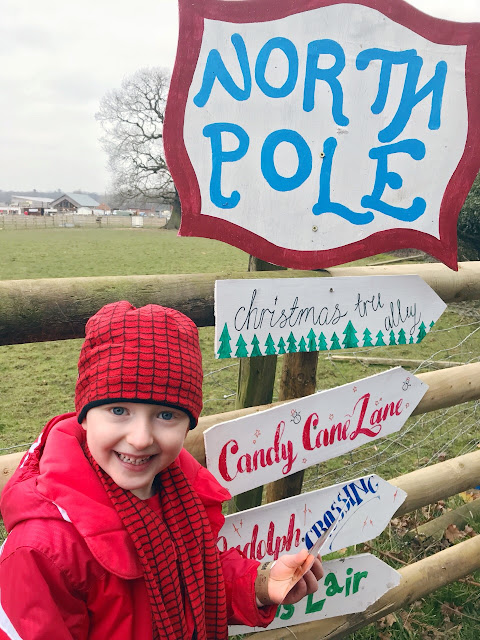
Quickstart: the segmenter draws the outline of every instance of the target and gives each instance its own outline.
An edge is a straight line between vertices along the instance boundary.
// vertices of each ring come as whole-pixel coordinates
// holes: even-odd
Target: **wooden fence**
[[[255,277],[316,277],[366,275],[396,275],[419,274],[445,302],[480,299],[480,263],[461,263],[456,273],[439,264],[336,268],[320,272],[304,272],[282,271],[200,275],[87,278],[0,282],[0,345],[82,337],[85,321],[104,304],[120,299],[127,299],[138,306],[153,302],[177,308],[187,314],[200,326],[213,326],[213,290],[215,279]],[[443,585],[459,579],[480,568],[480,535],[399,570],[402,580],[399,586],[391,590],[364,612],[295,626],[295,637],[299,640],[310,640],[321,638],[340,638],[373,621],[420,598]],[[393,483],[406,491],[408,496],[398,515],[456,494],[478,484],[480,477],[480,450],[394,479]],[[417,375],[430,387],[414,413],[418,414],[480,399],[480,362]],[[272,406],[266,405],[261,407],[252,407],[201,418],[197,429],[189,434],[185,446],[201,463],[205,463],[203,431],[212,425]],[[22,452],[0,457],[0,490],[17,466]],[[282,640],[293,637],[287,628],[260,632],[264,640]]]

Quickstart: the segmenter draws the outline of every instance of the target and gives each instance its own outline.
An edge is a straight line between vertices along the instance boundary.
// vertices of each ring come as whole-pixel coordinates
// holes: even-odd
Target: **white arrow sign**
[[[400,574],[371,554],[363,554],[341,559],[323,562],[324,576],[319,582],[319,588],[317,592],[308,596],[294,605],[279,605],[275,620],[266,628],[271,629],[279,628],[331,617],[363,611],[377,600],[390,589],[397,586],[400,582]],[[259,627],[231,626],[228,633],[232,635],[265,630]]]
[[[291,474],[325,460],[336,457],[367,443],[397,431],[401,428],[429,387],[403,368],[397,368],[345,385],[286,403],[280,406],[211,427],[204,432],[207,467],[217,480],[234,495]]]
[[[338,521],[322,549],[325,554],[375,538],[384,530],[391,518],[406,498],[407,493],[373,474],[353,480],[227,516],[218,537],[217,543],[221,553],[234,546],[249,558],[261,561],[276,560],[282,553],[293,553],[304,547],[310,548],[337,517]]]
[[[217,358],[244,357],[311,351],[392,345],[402,345],[420,342],[445,310],[446,305],[439,297],[418,275],[390,276],[237,280],[218,280],[215,285],[215,352]]]

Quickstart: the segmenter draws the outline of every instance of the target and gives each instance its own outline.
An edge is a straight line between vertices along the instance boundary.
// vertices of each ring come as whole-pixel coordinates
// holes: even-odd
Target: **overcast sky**
[[[99,143],[101,131],[94,117],[102,97],[108,90],[119,87],[124,77],[145,66],[163,66],[171,69],[174,63],[178,29],[177,0],[82,0],[76,3],[63,0],[1,0],[0,29],[0,189],[25,190],[84,190],[105,193],[111,180],[106,168],[107,159]],[[480,0],[410,0],[416,7],[435,16],[452,20],[480,22]]]

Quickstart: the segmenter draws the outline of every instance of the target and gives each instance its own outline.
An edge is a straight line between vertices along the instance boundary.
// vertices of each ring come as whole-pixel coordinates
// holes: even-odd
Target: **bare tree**
[[[113,176],[112,190],[126,203],[143,198],[147,201],[168,203],[174,207],[167,228],[178,228],[180,221],[180,205],[179,198],[165,161],[163,143],[163,128],[165,107],[171,75],[167,70],[157,67],[141,69],[124,79],[120,88],[109,91],[101,100],[99,112],[94,116],[100,122],[105,134],[100,141],[109,158],[109,168]]]

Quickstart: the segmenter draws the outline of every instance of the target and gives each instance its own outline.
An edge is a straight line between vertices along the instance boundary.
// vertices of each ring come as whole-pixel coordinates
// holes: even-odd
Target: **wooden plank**
[[[259,414],[255,414],[217,425],[204,432],[207,461],[207,467],[214,476],[233,496],[268,482],[272,482],[322,462],[339,456],[400,430],[426,392],[428,387],[415,376],[398,367],[354,382],[296,399]]]
[[[215,353],[218,358],[250,357],[278,353],[299,353],[420,343],[447,307],[443,300],[417,275],[403,276],[393,276],[310,279],[301,278],[258,280],[218,280],[215,286]]]
[[[480,363],[471,363],[456,368],[420,374],[416,376],[428,385],[429,389],[416,408],[412,415],[417,415],[471,401],[480,399]],[[205,430],[216,424],[255,413],[282,404],[277,402],[266,405],[248,408],[201,417],[197,428],[189,432],[185,444],[186,448],[201,464],[205,465],[205,455],[203,434]],[[475,486],[480,476],[480,451],[453,459],[458,461],[469,460],[469,455],[478,460],[477,466],[472,468],[472,475],[467,477],[467,485],[452,485],[453,493],[440,494],[440,497],[446,497]],[[16,467],[24,452],[18,452],[0,457],[3,467],[0,467],[0,490],[8,479],[10,474]],[[417,481],[414,475],[405,490],[412,495],[416,494]],[[447,486],[438,489],[449,492],[450,471],[447,471],[444,481]],[[429,473],[429,469],[443,468],[437,464],[411,473]],[[461,477],[466,470],[462,467],[457,472]],[[452,460],[438,464],[442,465],[452,464]],[[432,494],[432,502],[440,498]],[[392,482],[396,485],[398,479],[394,478]],[[426,501],[418,505],[430,504]],[[412,506],[410,510],[418,507]]]
[[[371,267],[336,267],[324,272],[300,271],[242,272],[227,272],[219,274],[188,274],[156,276],[112,276],[85,278],[68,278],[0,281],[0,345],[77,338],[83,337],[85,324],[89,317],[105,304],[125,298],[136,306],[154,303],[178,309],[193,319],[198,326],[214,326],[214,284],[216,279],[305,277],[419,274],[446,303],[480,299],[480,262],[465,262],[459,264],[459,272],[454,272],[439,264],[420,264]]]
[[[411,367],[415,368],[422,365],[438,368],[447,368],[461,366],[465,363],[455,361],[435,360],[423,359],[425,360],[419,360],[400,358],[367,357],[355,355],[332,355],[330,354],[324,358],[327,360],[350,362],[357,362],[361,364],[369,365],[392,366]]]
[[[409,531],[406,535],[410,538],[416,538],[423,541],[428,538],[433,538],[433,540],[441,540],[447,528],[452,524],[460,529],[464,528],[467,523],[480,514],[480,499],[476,499],[444,514],[433,519]]]

